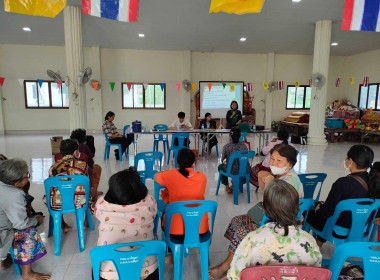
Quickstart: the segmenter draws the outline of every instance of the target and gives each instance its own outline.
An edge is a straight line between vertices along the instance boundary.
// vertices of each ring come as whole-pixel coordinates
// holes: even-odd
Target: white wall
[[[120,128],[137,119],[150,126],[159,123],[169,123],[176,118],[178,111],[184,111],[194,124],[195,117],[194,92],[176,91],[175,83],[179,83],[186,78],[196,83],[206,80],[240,80],[253,83],[254,107],[256,111],[258,124],[263,124],[264,106],[263,100],[268,91],[264,91],[262,84],[266,77],[267,63],[267,54],[204,53],[185,51],[151,51],[116,49],[102,49],[95,47],[84,49],[84,65],[93,68],[93,78],[101,81],[102,89],[96,92],[86,84],[88,129],[100,129],[105,113],[110,110],[116,113],[115,125]],[[57,71],[66,72],[64,47],[13,45],[0,45],[0,76],[7,78],[0,92],[7,100],[3,102],[4,127],[5,131],[20,130],[69,130],[69,111],[64,109],[25,109],[24,88],[19,86],[18,79],[49,79],[45,70],[50,69]],[[329,70],[327,104],[336,99],[347,97],[356,105],[358,97],[358,88],[364,76],[370,76],[370,82],[380,82],[380,50],[347,57],[331,57]],[[166,110],[151,110],[121,109],[121,82],[166,82]],[[312,69],[312,56],[302,55],[286,55],[276,54],[275,60],[274,80],[284,80],[285,86],[297,80],[302,84],[308,84]],[[272,120],[280,120],[293,112],[285,109],[286,90],[273,92]],[[335,88],[335,80],[338,76],[342,78],[341,87]],[[356,82],[354,86],[349,86],[349,79],[352,75]],[[116,83],[112,93],[109,84],[112,81]]]

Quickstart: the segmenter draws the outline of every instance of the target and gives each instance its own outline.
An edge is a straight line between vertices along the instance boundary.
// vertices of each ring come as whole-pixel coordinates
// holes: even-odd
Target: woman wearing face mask
[[[379,198],[379,185],[376,181],[378,176],[371,176],[371,180],[367,171],[372,166],[372,162],[374,158],[374,153],[372,149],[365,145],[355,145],[350,148],[344,161],[344,166],[350,173],[349,175],[340,178],[333,184],[325,202],[318,204],[315,211],[310,211],[308,217],[307,222],[318,230],[323,230],[325,224],[328,218],[333,215],[336,207],[340,201],[348,199],[356,199],[372,197],[373,198]],[[344,213],[338,218],[337,225],[346,228],[350,228],[352,220],[350,213]],[[322,237],[317,237],[317,245],[322,246],[325,241]]]
[[[265,171],[259,172],[259,180],[263,180],[263,187],[271,182],[275,179],[279,179],[284,181],[293,186],[298,193],[300,200],[304,196],[302,183],[297,175],[292,168],[297,163],[297,152],[294,147],[287,144],[277,144],[271,151],[271,156],[270,165],[272,173]],[[245,215],[236,216],[232,219],[224,235],[230,242],[228,250],[228,256],[223,262],[209,270],[209,278],[214,279],[218,279],[228,271],[236,250],[241,242],[247,234],[259,228],[261,226],[254,222],[248,214],[243,214]]]
[[[272,148],[270,153],[271,155],[269,165],[271,171],[260,171],[258,174],[258,181],[260,189],[264,189],[267,184],[275,179],[280,179],[292,185],[296,189],[299,194],[301,200],[304,196],[303,187],[301,182],[298,176],[293,169],[293,168],[297,161],[297,152],[295,148],[287,144],[278,144]]]

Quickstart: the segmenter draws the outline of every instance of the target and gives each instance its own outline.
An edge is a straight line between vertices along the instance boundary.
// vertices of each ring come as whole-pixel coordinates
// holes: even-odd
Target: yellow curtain
[[[211,3],[209,13],[217,13],[222,12],[238,14],[253,13],[260,13],[265,0],[212,0]]]
[[[22,14],[36,16],[41,16],[54,18],[63,10],[66,5],[66,0],[4,0],[4,10],[7,12],[17,13]]]

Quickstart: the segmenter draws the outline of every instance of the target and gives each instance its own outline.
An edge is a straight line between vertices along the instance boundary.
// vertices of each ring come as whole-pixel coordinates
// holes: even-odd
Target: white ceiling
[[[84,46],[99,46],[103,48],[141,49],[158,50],[186,50],[206,52],[263,53],[272,52],[290,54],[312,54],[314,42],[314,25],[316,21],[327,19],[333,21],[332,41],[338,42],[339,46],[331,48],[331,55],[350,55],[380,48],[380,33],[372,32],[353,32],[340,30],[344,5],[344,0],[303,0],[295,5],[289,0],[266,0],[261,14],[234,15],[225,13],[209,14],[210,0],[140,0],[138,23],[125,23],[83,15],[82,20]],[[63,14],[59,14],[55,19],[28,16],[4,12],[4,3],[0,0],[0,44],[14,44],[55,45],[60,46],[64,45]],[[81,6],[81,0],[68,0],[68,5]],[[22,26],[29,26],[33,32],[27,33],[22,31]],[[239,40],[242,36],[247,37],[247,41],[242,44]],[[137,33],[144,33],[146,38],[140,39]]]

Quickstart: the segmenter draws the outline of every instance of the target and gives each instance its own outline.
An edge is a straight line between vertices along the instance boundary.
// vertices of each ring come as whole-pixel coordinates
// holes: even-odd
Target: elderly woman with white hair
[[[15,263],[22,266],[22,280],[41,280],[50,279],[50,275],[34,272],[31,267],[31,264],[46,255],[46,250],[38,233],[36,227],[43,222],[43,216],[28,217],[26,210],[26,204],[25,193],[22,188],[29,182],[30,176],[26,162],[21,159],[11,159],[0,162],[0,248],[1,270],[10,266],[12,262],[8,253],[13,243]]]

